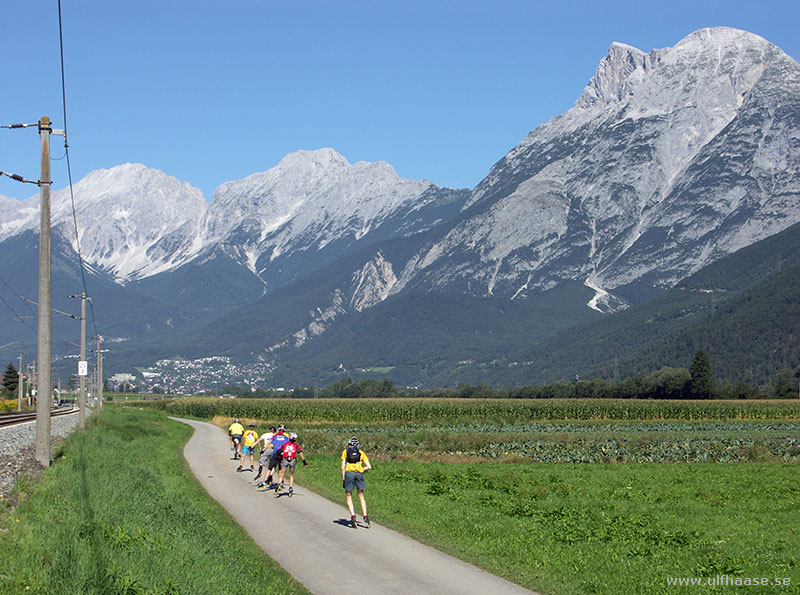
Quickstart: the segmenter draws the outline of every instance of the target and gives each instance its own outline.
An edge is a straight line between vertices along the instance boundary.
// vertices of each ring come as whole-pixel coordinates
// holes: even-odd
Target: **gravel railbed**
[[[44,469],[35,458],[36,422],[27,422],[12,426],[0,427],[0,502],[9,502],[13,505],[15,500],[12,495],[13,489],[18,477],[23,474],[34,474]],[[77,409],[75,413],[53,417],[51,419],[51,451],[77,427],[79,416]]]

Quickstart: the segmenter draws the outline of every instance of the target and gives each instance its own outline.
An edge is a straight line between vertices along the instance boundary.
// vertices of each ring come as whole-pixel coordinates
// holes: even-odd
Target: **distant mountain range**
[[[788,271],[799,264],[787,256],[763,274],[753,273],[776,252],[793,252],[793,225],[800,222],[800,64],[764,39],[733,28],[710,28],[692,33],[673,47],[646,52],[615,42],[573,108],[535,129],[491,169],[476,189],[450,189],[399,177],[388,163],[349,163],[332,149],[293,152],[272,169],[218,187],[208,204],[198,190],[159,171],[129,164],[93,172],[74,186],[81,252],[86,263],[97,328],[110,348],[106,370],[127,371],[161,358],[227,355],[239,362],[270,361],[275,385],[328,382],[344,374],[386,376],[407,384],[466,382],[530,384],[583,375],[629,374],[669,364],[688,366],[691,349],[707,347],[717,368],[728,376],[758,382],[800,357],[797,334],[768,326],[749,336],[772,317],[755,314],[754,306],[793,281]],[[22,202],[0,196],[0,295],[18,317],[26,307],[17,296],[35,297],[38,197]],[[65,296],[81,291],[69,190],[53,192],[54,308],[77,311]],[[54,321],[54,354],[74,353],[75,322],[67,319]],[[35,322],[14,321],[0,317],[0,340],[34,339]],[[714,287],[689,289],[696,281],[714,273]],[[738,349],[754,356],[740,360],[727,353]],[[790,308],[784,313],[797,327],[798,313]]]

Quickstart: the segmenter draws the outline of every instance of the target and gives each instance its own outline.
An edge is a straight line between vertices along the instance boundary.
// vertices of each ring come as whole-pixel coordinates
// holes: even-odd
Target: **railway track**
[[[36,411],[31,411],[27,412],[17,412],[0,414],[0,427],[15,425],[16,424],[36,420]],[[71,406],[67,407],[63,407],[51,409],[50,415],[53,417],[68,414],[79,411]]]

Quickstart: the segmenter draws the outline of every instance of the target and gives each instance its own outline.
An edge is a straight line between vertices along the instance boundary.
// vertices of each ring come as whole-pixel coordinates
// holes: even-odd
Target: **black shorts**
[[[268,466],[269,460],[271,457],[273,453],[272,449],[263,451],[260,457],[259,461],[259,465],[263,467],[264,466]]]
[[[271,471],[277,467],[279,467],[280,461],[282,457],[281,452],[274,452],[270,457],[269,461],[268,470]]]

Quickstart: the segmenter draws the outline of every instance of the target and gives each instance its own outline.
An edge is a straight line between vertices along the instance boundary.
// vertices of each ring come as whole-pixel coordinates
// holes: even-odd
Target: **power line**
[[[80,245],[80,238],[77,217],[77,211],[75,206],[74,187],[71,166],[67,133],[67,112],[65,68],[61,0],[58,0],[59,45],[60,53],[62,109],[63,109],[64,125],[63,133],[65,154],[68,176],[71,204],[76,240],[76,248],[84,293],[89,295],[86,279],[86,267]],[[19,175],[0,171],[0,176],[4,175],[18,182],[35,184],[39,186],[43,185],[41,181],[35,181],[29,180]],[[42,126],[40,121],[35,123],[20,123],[0,125],[0,128],[17,129]],[[94,309],[93,302],[89,301],[92,320],[96,336],[99,335]],[[2,301],[14,312],[13,308],[4,300]]]
[[[68,128],[67,123],[67,110],[63,34],[61,0],[58,0],[59,45],[60,49],[61,82],[62,94],[62,104],[64,124],[64,146],[70,193],[72,211],[76,240],[76,248],[84,293],[89,296],[87,287],[85,271],[85,263],[82,255],[75,202],[67,133]],[[93,302],[90,301],[90,310],[95,331],[95,335],[99,334],[93,306]]]
[[[25,327],[34,332],[36,331],[33,328],[25,322],[24,318],[20,316],[6,300],[0,295],[0,299],[9,309],[14,315],[13,319],[22,322]]]
[[[51,307],[50,309],[51,311],[72,319],[76,319],[79,318],[75,315],[64,312],[55,308]],[[22,299],[27,302],[37,305],[38,305],[38,303],[32,300],[23,297]]]
[[[0,299],[9,309],[14,315],[15,319],[20,322],[30,330],[36,334],[36,329],[27,324],[22,316],[0,295]],[[33,312],[29,305],[26,303],[24,298],[18,294],[16,292],[1,276],[0,279],[0,283],[6,286],[9,290],[14,295],[25,303],[27,308],[32,312]]]
[[[23,296],[19,295],[19,293],[13,288],[0,276],[0,282],[15,296],[21,300],[25,303],[26,307],[31,313],[35,315],[36,313],[25,300]]]

